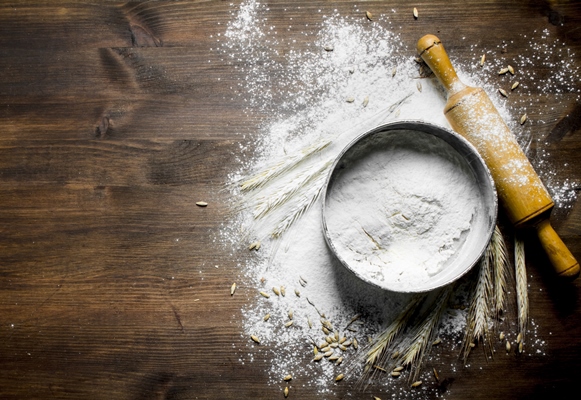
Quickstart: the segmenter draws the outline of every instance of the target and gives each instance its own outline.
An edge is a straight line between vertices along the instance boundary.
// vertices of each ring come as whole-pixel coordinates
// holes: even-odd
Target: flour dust
[[[357,381],[355,362],[364,345],[394,319],[410,299],[409,295],[391,293],[368,285],[357,279],[342,267],[328,249],[321,228],[321,189],[333,160],[353,138],[384,123],[401,120],[422,120],[450,129],[442,112],[446,96],[434,78],[422,78],[410,43],[403,43],[387,15],[375,17],[373,22],[359,16],[320,15],[321,25],[308,46],[296,44],[296,39],[303,28],[311,33],[313,29],[289,18],[288,27],[274,27],[269,22],[269,7],[255,0],[248,0],[233,8],[224,33],[216,38],[223,61],[243,77],[232,90],[234,98],[247,104],[247,115],[264,115],[259,134],[240,148],[240,170],[232,172],[228,186],[236,200],[232,207],[239,211],[234,221],[223,230],[221,240],[237,248],[246,248],[254,242],[251,260],[240,267],[244,283],[253,289],[242,312],[244,337],[255,351],[240,355],[240,364],[252,362],[256,356],[269,361],[269,385],[282,387],[284,376],[291,373],[293,387],[316,387],[322,398],[333,398],[337,386],[334,377],[347,371],[354,375],[345,377],[345,385]],[[510,104],[497,96],[494,78],[502,60],[497,60],[480,67],[479,62],[483,50],[475,46],[471,50],[475,62],[468,65],[456,64],[460,78],[467,84],[484,87],[524,148],[534,141],[540,145],[532,161],[544,178],[549,178],[548,187],[559,207],[566,208],[575,200],[573,188],[579,183],[558,181],[552,174],[550,155],[533,129],[544,122],[532,116],[524,127],[518,123],[519,117],[533,105],[525,94],[528,88],[546,84],[530,76],[521,80],[520,97]],[[566,59],[566,47],[549,39],[545,33],[532,32],[530,57],[514,60],[514,67],[520,70],[543,61],[543,54],[559,52],[557,59]],[[457,348],[465,325],[465,311],[458,307],[447,311],[440,325],[440,335]],[[564,74],[580,75],[571,65],[555,73],[553,77],[559,90],[547,85],[544,90],[557,99],[566,91],[579,93],[579,89],[563,79]],[[379,383],[385,393],[398,393],[398,398],[415,398],[434,395],[427,387],[411,394],[406,385],[387,379]],[[336,346],[326,358],[314,362],[314,346],[319,346],[333,333],[351,345],[343,350]],[[531,332],[527,349],[532,354],[543,353],[544,342]],[[243,190],[240,185],[252,178],[255,185],[252,190]],[[260,345],[250,340],[251,334],[260,339]],[[540,47],[539,38],[550,48]],[[463,302],[460,294],[455,303]],[[358,351],[352,343],[360,343]]]

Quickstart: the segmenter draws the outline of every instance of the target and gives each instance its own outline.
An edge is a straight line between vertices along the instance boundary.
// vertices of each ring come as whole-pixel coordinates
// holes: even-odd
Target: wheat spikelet
[[[242,191],[250,191],[261,187],[270,182],[275,178],[293,169],[303,161],[326,148],[332,142],[328,140],[323,140],[307,147],[299,152],[298,154],[294,154],[264,169],[241,183],[240,187]]]
[[[516,235],[514,241],[515,265],[516,287],[518,314],[518,320],[519,332],[521,335],[521,339],[524,343],[524,338],[527,327],[529,310],[527,277],[524,246],[523,240]]]
[[[420,372],[424,356],[428,353],[434,340],[435,334],[443,313],[446,308],[449,299],[453,291],[453,284],[449,286],[441,290],[428,315],[415,327],[410,335],[411,341],[405,341],[399,346],[401,355],[397,360],[397,364],[404,366],[410,366],[412,369],[409,379],[416,380]]]
[[[489,244],[484,255],[479,263],[479,271],[475,289],[473,291],[467,316],[467,322],[463,345],[462,356],[465,363],[472,347],[476,342],[480,341],[485,342],[489,335],[488,324],[489,318],[491,314],[491,300],[493,288],[492,257],[492,244]],[[491,344],[488,340],[489,351],[492,353]]]
[[[363,379],[372,379],[374,374],[378,371],[374,366],[384,366],[388,363],[389,355],[387,350],[399,334],[407,325],[412,316],[426,297],[426,295],[415,295],[407,305],[391,324],[376,338],[370,348],[363,353],[365,358],[364,363],[364,374]]]
[[[497,322],[506,304],[507,299],[508,287],[511,272],[507,252],[506,244],[498,226],[496,226],[491,240],[493,262],[494,280],[494,306]]]
[[[323,188],[326,177],[326,174],[321,174],[313,183],[306,193],[301,194],[300,198],[290,211],[284,215],[283,219],[277,223],[270,235],[274,238],[278,238],[284,234],[318,199]]]
[[[268,196],[259,199],[254,212],[254,218],[257,219],[264,217],[268,213],[286,203],[297,194],[306,187],[308,188],[319,187],[319,189],[322,184],[313,187],[312,182],[323,175],[330,167],[332,161],[325,161],[322,166],[316,164],[305,171],[303,171],[288,183],[280,187]]]

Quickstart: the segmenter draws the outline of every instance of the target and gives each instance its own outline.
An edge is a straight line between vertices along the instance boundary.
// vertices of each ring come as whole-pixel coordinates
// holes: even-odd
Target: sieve
[[[344,267],[365,282],[389,291],[408,293],[426,292],[450,284],[468,272],[482,257],[495,228],[497,213],[497,197],[494,182],[486,165],[474,147],[465,139],[451,130],[425,122],[415,121],[401,121],[380,126],[357,137],[343,149],[335,160],[323,189],[322,224],[327,245]],[[440,179],[431,173],[441,166],[449,172],[450,178]]]

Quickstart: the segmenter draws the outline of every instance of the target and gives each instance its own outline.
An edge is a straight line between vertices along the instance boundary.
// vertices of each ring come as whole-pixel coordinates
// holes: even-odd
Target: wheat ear
[[[519,236],[515,235],[514,243],[515,263],[516,290],[517,298],[518,315],[519,337],[519,352],[522,352],[524,338],[528,323],[529,308],[527,276],[525,257],[524,242]]]
[[[256,189],[265,185],[270,182],[275,178],[293,169],[303,161],[326,148],[332,142],[328,140],[323,140],[307,147],[296,154],[289,156],[273,165],[267,167],[241,183],[240,187],[242,191],[248,191]]]
[[[287,185],[282,186],[266,197],[260,198],[256,206],[253,214],[255,219],[261,218],[273,210],[279,207],[287,202],[297,194],[306,186],[312,183],[312,181],[326,172],[332,163],[329,160],[320,165],[315,165],[302,172]]]
[[[492,236],[491,244],[492,248],[494,279],[494,305],[497,321],[498,321],[504,309],[506,304],[511,271],[509,263],[507,247],[502,234],[498,226],[496,226]]]
[[[475,289],[472,294],[467,317],[466,329],[464,339],[462,355],[465,363],[471,350],[478,341],[485,342],[489,336],[488,323],[491,312],[491,299],[493,287],[492,258],[492,244],[489,244],[484,254],[479,263],[479,271]],[[489,348],[491,345],[490,340],[488,342]],[[491,347],[489,352],[492,353]]]
[[[396,318],[374,341],[370,349],[364,354],[366,355],[364,373],[373,373],[375,365],[384,366],[386,363],[388,356],[388,349],[398,335],[407,325],[412,316],[423,301],[427,295],[417,295],[412,298],[408,304]]]
[[[400,354],[402,355],[397,359],[397,363],[402,366],[409,366],[413,369],[409,376],[411,380],[416,380],[420,372],[424,357],[429,351],[433,343],[435,334],[443,313],[446,308],[450,297],[453,291],[453,284],[441,290],[429,313],[413,331],[410,335],[412,342],[402,344]]]
[[[326,177],[326,169],[320,171],[320,174],[315,179],[310,187],[308,188],[306,192],[301,194],[299,199],[289,212],[285,214],[282,220],[277,223],[270,235],[274,238],[278,238],[284,234],[317,200],[318,199],[323,188]]]

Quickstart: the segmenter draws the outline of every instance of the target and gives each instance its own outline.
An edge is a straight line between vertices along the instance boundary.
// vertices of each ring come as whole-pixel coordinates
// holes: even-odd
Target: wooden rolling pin
[[[488,165],[495,183],[500,201],[510,220],[516,228],[527,227],[534,227],[537,231],[540,241],[556,272],[561,277],[573,279],[579,275],[580,265],[551,226],[549,219],[554,204],[549,194],[513,135],[483,89],[467,86],[460,81],[452,65],[440,40],[435,35],[426,35],[418,41],[417,48],[421,57],[432,70],[447,92],[447,101],[444,112],[452,128],[474,145]]]

